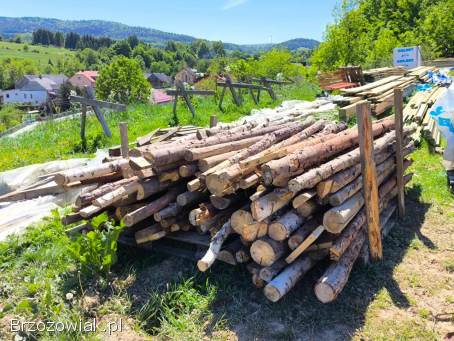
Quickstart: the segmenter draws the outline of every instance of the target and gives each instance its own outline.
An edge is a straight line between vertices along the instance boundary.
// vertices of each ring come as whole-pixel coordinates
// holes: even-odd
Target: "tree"
[[[122,41],[118,41],[112,45],[112,49],[116,56],[117,55],[122,55],[126,57],[130,57],[132,50],[131,52],[131,47],[128,42],[127,40],[120,40]]]
[[[56,32],[54,36],[54,45],[58,47],[64,47],[64,37],[63,33],[59,32]]]
[[[65,41],[65,48],[70,49],[76,49],[78,43],[80,39],[80,35],[76,33],[72,32],[68,32],[70,33],[66,34]]]
[[[129,44],[131,49],[133,49],[140,43],[138,37],[136,35],[132,35],[130,36],[129,36],[127,40]]]
[[[129,103],[137,101],[147,101],[150,95],[150,86],[143,74],[140,66],[137,60],[127,58],[123,56],[118,56],[113,59],[112,63],[103,67],[100,71],[97,81],[96,94],[98,98],[105,100],[112,100],[123,103]]]
[[[224,45],[222,41],[216,41],[212,43],[212,48],[217,57],[224,57],[226,54],[224,47]]]

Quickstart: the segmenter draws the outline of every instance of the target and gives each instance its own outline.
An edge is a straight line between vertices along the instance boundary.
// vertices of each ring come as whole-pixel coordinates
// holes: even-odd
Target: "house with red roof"
[[[73,86],[79,88],[85,88],[86,86],[91,87],[95,87],[97,76],[98,78],[98,71],[79,71],[73,76],[69,79],[69,83]]]

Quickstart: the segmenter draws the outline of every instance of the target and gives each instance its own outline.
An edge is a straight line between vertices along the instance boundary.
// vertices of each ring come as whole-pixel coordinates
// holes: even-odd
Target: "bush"
[[[4,131],[8,129],[21,123],[22,122],[22,118],[24,113],[19,109],[13,105],[5,105],[0,111],[0,132]]]

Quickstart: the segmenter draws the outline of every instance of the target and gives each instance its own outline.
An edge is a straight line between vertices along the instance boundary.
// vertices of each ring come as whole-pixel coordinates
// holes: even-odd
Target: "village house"
[[[88,87],[92,87],[94,88],[96,84],[96,80],[99,74],[98,71],[79,71],[73,76],[69,79],[69,83],[73,86],[77,88],[81,88],[82,89],[88,86]]]
[[[188,84],[192,84],[196,83],[199,79],[203,77],[203,74],[199,73],[198,73],[196,69],[192,69],[188,67],[186,67],[181,70],[175,75],[175,79],[176,81],[180,81]]]
[[[69,79],[64,75],[25,75],[18,80],[15,84],[15,89],[5,90],[0,92],[0,104],[18,104],[32,106],[40,106],[46,104],[50,96],[55,97],[62,84],[64,83]]]
[[[172,86],[172,78],[169,76],[163,73],[146,73],[145,76],[149,82],[151,84],[152,88],[157,89],[167,88]]]

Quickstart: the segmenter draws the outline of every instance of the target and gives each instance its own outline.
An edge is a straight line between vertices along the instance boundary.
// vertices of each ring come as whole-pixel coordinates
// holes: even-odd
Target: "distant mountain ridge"
[[[0,35],[9,38],[13,37],[19,34],[25,34],[30,33],[40,28],[67,33],[68,32],[75,32],[82,35],[87,34],[95,36],[106,36],[115,39],[124,39],[131,35],[135,35],[142,41],[159,45],[163,45],[169,41],[178,41],[184,43],[190,43],[198,38],[187,35],[166,32],[155,29],[128,25],[116,22],[97,20],[62,20],[49,18],[31,17],[27,17],[17,18],[0,16]],[[277,46],[282,46],[294,50],[301,48],[313,49],[320,43],[313,39],[298,38],[276,44],[253,44],[245,45],[229,43],[224,42],[226,49],[232,50],[238,50],[252,53],[273,48]]]

